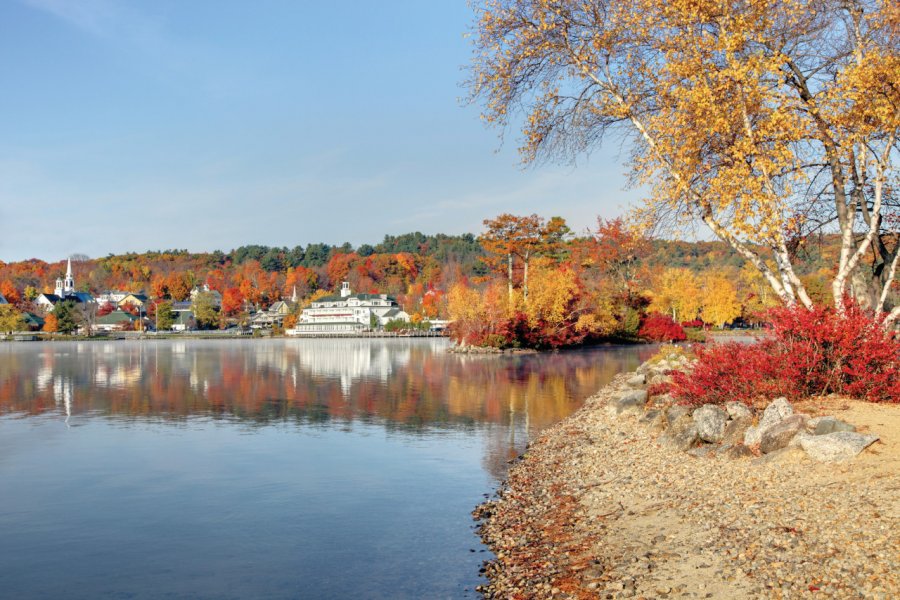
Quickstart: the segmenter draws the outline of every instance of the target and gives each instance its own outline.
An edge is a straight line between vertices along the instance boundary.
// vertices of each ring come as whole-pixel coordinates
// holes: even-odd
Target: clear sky
[[[480,122],[477,107],[463,105],[461,84],[472,47],[464,37],[473,17],[465,0],[332,2],[205,0],[6,0],[0,3],[0,259],[8,261],[34,257],[55,261],[75,252],[93,256],[152,249],[225,250],[250,243],[290,247],[311,242],[375,244],[386,234],[480,232],[482,220],[503,213],[561,215],[579,232],[592,224],[597,215],[613,217],[640,194],[626,190],[619,147],[605,148],[573,166],[520,167],[516,135],[504,143]]]

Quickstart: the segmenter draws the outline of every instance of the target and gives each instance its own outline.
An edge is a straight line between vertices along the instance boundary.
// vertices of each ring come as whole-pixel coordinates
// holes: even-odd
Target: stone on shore
[[[626,382],[627,386],[638,388],[642,387],[646,384],[647,380],[646,375],[642,374],[638,374],[629,378]]]
[[[752,418],[752,412],[748,406],[741,402],[732,401],[725,403],[725,409],[731,419],[736,420],[740,418]]]
[[[637,412],[641,411],[646,403],[648,395],[646,390],[636,390],[625,392],[610,400],[609,405],[616,415],[625,412]]]
[[[745,434],[744,440],[744,444],[748,446],[756,446],[761,444],[763,435],[766,430],[776,425],[793,414],[793,408],[786,398],[778,398],[771,403],[765,410],[761,419],[757,426],[748,428]]]
[[[813,435],[825,435],[830,433],[843,431],[856,432],[856,427],[851,424],[847,423],[832,416],[826,416],[810,420],[807,426]]]
[[[660,443],[664,446],[672,449],[684,452],[692,448],[699,439],[699,434],[697,425],[690,416],[685,415],[672,423],[666,433],[659,438]]]
[[[787,447],[790,442],[804,427],[806,419],[804,415],[795,414],[788,417],[762,431],[759,446],[760,451],[765,454]]]
[[[758,426],[764,430],[793,415],[794,411],[792,405],[788,402],[786,398],[782,397],[773,401],[765,410]]]
[[[706,404],[695,410],[693,414],[693,420],[696,425],[699,438],[706,442],[719,442],[723,439],[727,421],[728,415],[725,411],[717,406]]]
[[[724,444],[739,444],[743,445],[745,434],[751,425],[752,421],[751,416],[739,417],[728,422],[725,428],[721,442]]]
[[[839,462],[852,459],[874,442],[879,440],[878,435],[864,434],[847,431],[839,431],[821,435],[803,436],[800,440],[800,445],[807,454],[815,460],[822,462]]]

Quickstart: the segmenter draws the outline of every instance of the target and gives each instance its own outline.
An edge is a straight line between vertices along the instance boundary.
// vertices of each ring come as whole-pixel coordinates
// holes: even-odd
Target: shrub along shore
[[[900,514],[900,406],[869,403],[834,395],[790,403],[784,398],[755,406],[743,404],[695,407],[675,404],[668,394],[654,394],[653,385],[694,364],[687,356],[671,352],[631,373],[620,375],[572,416],[543,433],[511,469],[508,480],[495,498],[474,510],[483,540],[497,557],[484,567],[489,581],[481,590],[487,598],[604,598],[711,597],[748,598],[773,597],[891,598],[900,596],[900,530],[895,526]]]

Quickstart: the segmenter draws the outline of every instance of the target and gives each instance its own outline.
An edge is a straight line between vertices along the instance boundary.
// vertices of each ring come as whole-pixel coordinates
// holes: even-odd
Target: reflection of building
[[[385,294],[352,294],[348,282],[343,282],[340,294],[323,297],[317,300],[304,310],[296,327],[285,332],[289,335],[353,335],[369,329],[380,327],[393,320],[409,322],[409,315],[403,311],[395,299]]]
[[[401,349],[394,346],[373,343],[367,340],[322,340],[312,345],[298,347],[298,359],[304,369],[314,377],[339,378],[343,392],[348,394],[353,380],[370,379],[387,380],[397,367],[401,367],[410,361],[410,348]]]

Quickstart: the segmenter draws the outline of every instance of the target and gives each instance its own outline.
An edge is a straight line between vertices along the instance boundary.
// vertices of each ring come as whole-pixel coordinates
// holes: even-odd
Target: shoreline
[[[807,597],[888,599],[900,595],[900,463],[900,407],[839,399],[821,399],[801,405],[811,414],[836,414],[883,439],[848,463],[815,463],[797,448],[753,458],[740,458],[679,452],[659,442],[660,430],[642,416],[608,411],[608,402],[622,392],[633,372],[620,374],[571,416],[543,432],[512,467],[497,496],[474,509],[480,536],[496,558],[484,564],[488,583],[479,589],[486,598],[782,598]]]

